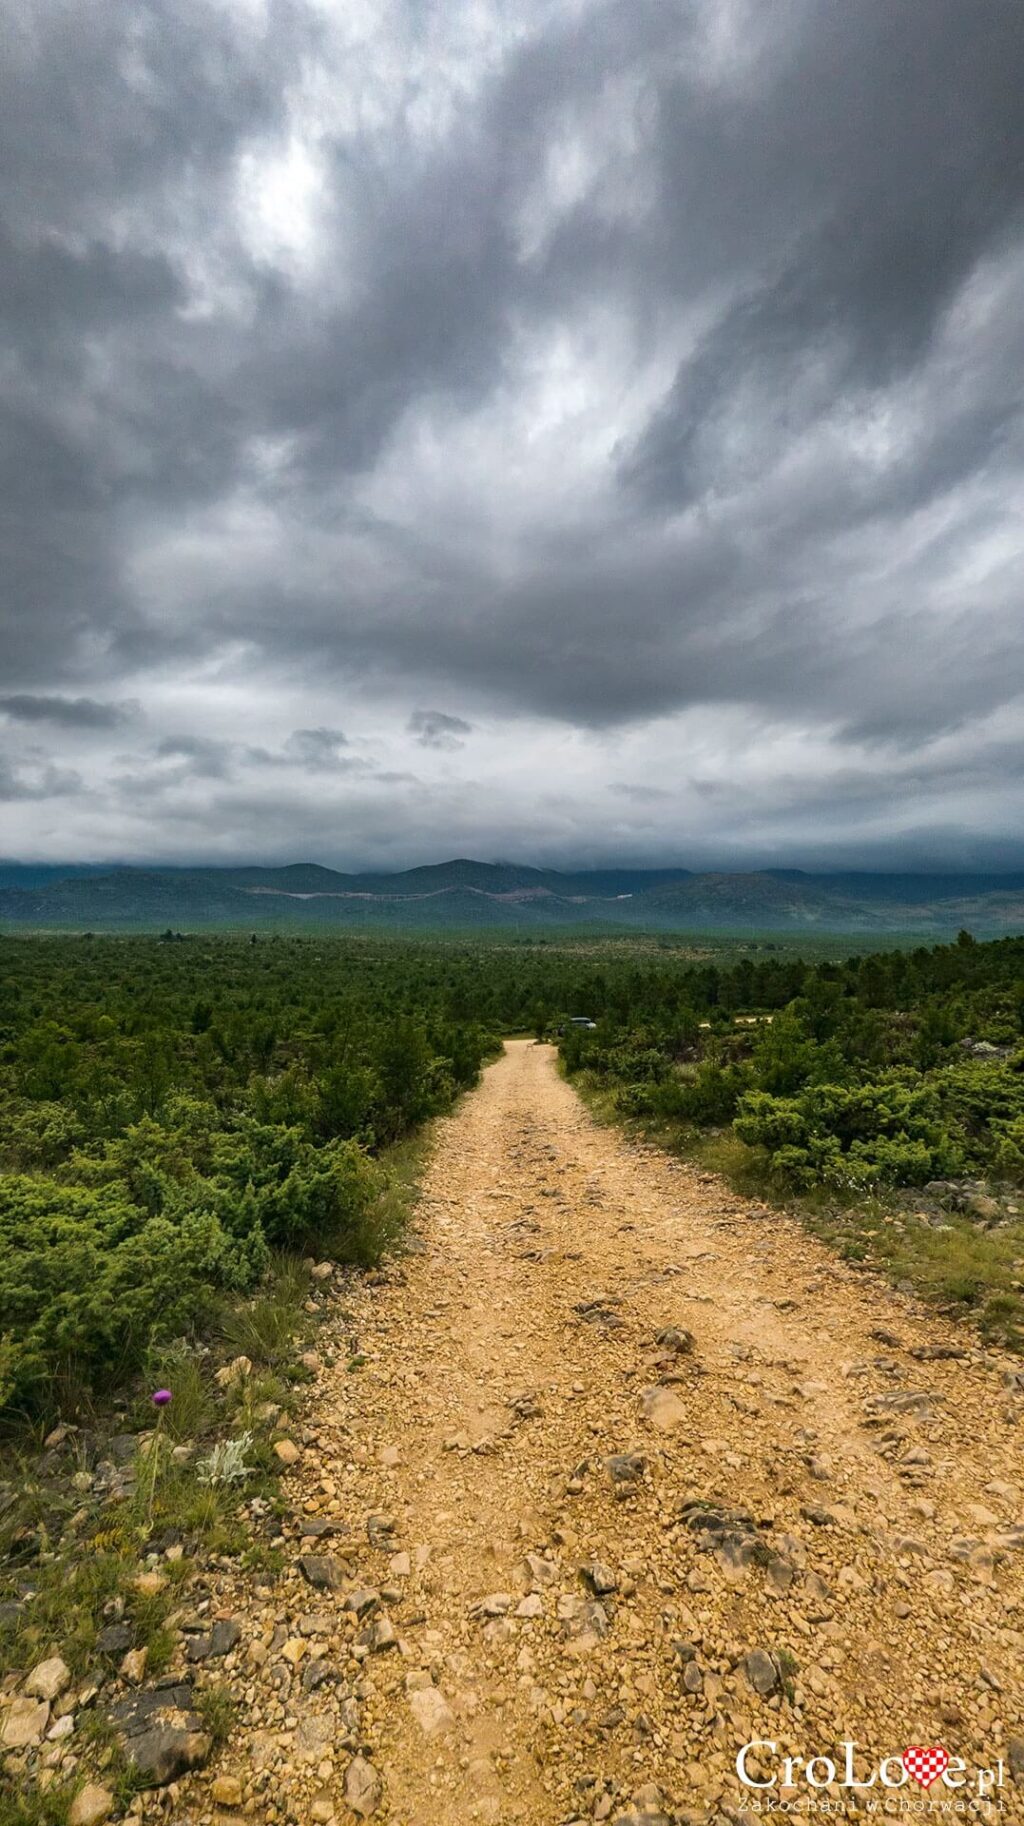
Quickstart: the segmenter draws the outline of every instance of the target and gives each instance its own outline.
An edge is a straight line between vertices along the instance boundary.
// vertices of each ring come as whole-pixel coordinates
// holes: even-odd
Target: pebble
[[[760,1695],[770,1694],[778,1685],[780,1678],[778,1665],[773,1656],[763,1649],[757,1648],[745,1655],[743,1665],[747,1680],[754,1691]]]
[[[4,1748],[14,1750],[24,1748],[41,1742],[49,1722],[50,1706],[46,1700],[36,1700],[27,1696],[14,1699],[6,1709],[0,1734],[0,1743]]]
[[[25,1694],[42,1700],[53,1701],[63,1692],[70,1682],[71,1676],[70,1670],[62,1658],[56,1656],[35,1665],[25,1679],[23,1690]]]
[[[81,1789],[72,1802],[67,1817],[67,1826],[103,1826],[114,1810],[115,1798],[112,1792],[105,1787],[90,1781]]]
[[[383,1792],[381,1778],[372,1764],[361,1755],[357,1755],[349,1764],[345,1774],[344,1789],[346,1804],[362,1818],[372,1815],[380,1804]]]
[[[432,1684],[412,1691],[409,1695],[410,1708],[417,1724],[425,1736],[431,1737],[447,1733],[454,1729],[455,1719],[450,1707],[442,1692]]]

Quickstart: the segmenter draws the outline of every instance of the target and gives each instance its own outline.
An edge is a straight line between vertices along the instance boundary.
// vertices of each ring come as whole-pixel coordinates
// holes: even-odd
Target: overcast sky
[[[300,860],[395,867],[460,854],[523,860],[1019,866],[1024,859],[1024,438],[1024,7],[1017,0],[48,0],[9,0],[0,66],[0,530],[0,854],[27,859]]]

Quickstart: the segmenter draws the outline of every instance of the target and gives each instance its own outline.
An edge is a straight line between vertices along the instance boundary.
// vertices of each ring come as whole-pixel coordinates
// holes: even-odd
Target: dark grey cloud
[[[179,774],[211,779],[226,778],[230,770],[232,751],[232,744],[214,738],[192,735],[173,735],[165,738],[156,745],[155,754],[159,761],[169,760],[178,764]]]
[[[338,751],[348,747],[347,737],[340,731],[322,727],[294,730],[285,744],[284,753],[287,758],[293,759],[312,771],[334,770],[351,764],[351,757],[343,757]]]
[[[462,718],[438,711],[417,709],[411,715],[407,726],[409,732],[420,746],[448,751],[456,750],[466,746],[462,738],[472,733],[473,725]]]
[[[322,774],[375,773],[379,771],[365,757],[339,752],[350,745],[342,732],[319,727],[293,731],[278,750],[239,740],[227,740],[192,734],[176,734],[162,739],[151,751],[125,758],[125,770],[119,779],[122,786],[137,796],[165,795],[187,782],[197,781],[234,783],[244,776],[269,769],[289,769]]]
[[[0,713],[17,722],[30,723],[49,723],[69,728],[110,730],[130,722],[138,713],[138,705],[131,702],[106,702],[87,697],[69,698],[22,693],[0,696]]]
[[[309,0],[114,0],[100,8],[15,0],[0,78],[0,571],[0,712],[58,733],[59,757],[10,751],[8,801],[69,792],[63,843],[120,852],[145,839],[132,808],[159,803],[179,851],[208,852],[241,806],[262,805],[265,840],[370,844],[584,853],[698,848],[713,817],[722,851],[767,840],[811,847],[835,827],[862,853],[921,814],[924,829],[985,831],[995,845],[1020,825],[1018,786],[990,757],[1010,755],[1024,695],[1019,504],[1024,466],[1024,20],[1018,0],[794,0],[772,9],[733,0],[586,0],[582,8],[524,0],[513,23],[499,0],[373,10],[361,24]],[[148,745],[119,752],[137,699]],[[533,783],[534,833],[519,794]]]
[[[676,231],[665,244],[682,284],[718,277],[735,283],[735,294],[681,366],[671,395],[637,450],[634,473],[658,497],[680,500],[711,480],[700,464],[702,436],[713,434],[719,411],[751,384],[798,391],[779,393],[776,423],[792,432],[793,414],[827,411],[837,388],[885,387],[924,358],[944,312],[983,258],[1019,237],[1024,203],[1024,30],[1013,0],[986,0],[971,17],[953,0],[864,0],[840,10],[814,4],[792,9],[796,31],[777,40],[767,81],[748,88],[734,110],[708,100],[689,76],[666,85],[659,99],[659,164],[666,216]],[[694,237],[686,228],[714,213],[715,231]],[[807,370],[818,361],[818,387],[806,388]]]

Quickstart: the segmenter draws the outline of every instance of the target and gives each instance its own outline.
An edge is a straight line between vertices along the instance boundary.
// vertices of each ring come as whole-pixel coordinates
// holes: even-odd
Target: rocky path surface
[[[718,1181],[597,1125],[557,1071],[553,1049],[516,1040],[437,1134],[411,1254],[339,1301],[325,1328],[302,1456],[288,1476],[302,1523],[287,1533],[288,1573],[274,1588],[247,1590],[227,1571],[211,1602],[243,1624],[234,1682],[243,1707],[217,1776],[179,1795],[176,1819],[237,1818],[235,1801],[256,1821],[349,1821],[357,1814],[424,1826],[623,1818],[743,1819],[755,1800],[834,1801],[833,1818],[885,1798],[925,1805],[924,1791],[899,1761],[907,1746],[940,1746],[963,1762],[965,1787],[930,1789],[934,1809],[975,1794],[977,1772],[1003,1763],[1004,1783],[981,1817],[1024,1820],[1023,1397],[1012,1364],[836,1259],[791,1221],[732,1195]],[[831,1756],[843,1776],[842,1740],[855,1740],[860,1780],[886,1758],[894,1789],[808,1788],[798,1763],[786,1788],[784,1757]],[[743,1788],[734,1769],[738,1749],[753,1738],[778,1745],[750,1756],[749,1776],[774,1788]]]

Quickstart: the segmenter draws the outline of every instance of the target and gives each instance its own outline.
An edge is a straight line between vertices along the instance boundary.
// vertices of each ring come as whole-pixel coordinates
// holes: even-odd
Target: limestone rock
[[[154,1569],[142,1573],[136,1576],[133,1582],[135,1589],[143,1596],[156,1596],[165,1589],[168,1583],[166,1575]]]
[[[300,1764],[319,1763],[331,1750],[334,1739],[334,1731],[330,1720],[312,1712],[300,1719],[296,1730],[293,1755],[296,1762]]]
[[[114,1797],[111,1791],[98,1784],[89,1782],[80,1791],[73,1801],[68,1814],[68,1826],[103,1826],[114,1809]]]
[[[25,1681],[23,1690],[26,1695],[52,1702],[62,1693],[69,1683],[71,1678],[70,1670],[61,1657],[56,1656],[37,1664],[31,1671]]]
[[[749,1683],[755,1692],[762,1696],[770,1694],[780,1684],[780,1675],[778,1665],[773,1656],[765,1650],[758,1648],[750,1651],[743,1660],[744,1672]]]
[[[344,1790],[346,1804],[356,1813],[365,1818],[373,1814],[379,1805],[382,1797],[382,1785],[380,1776],[371,1763],[361,1755],[357,1755],[349,1765],[345,1775]]]
[[[569,1653],[578,1654],[589,1652],[609,1633],[609,1618],[604,1606],[594,1599],[583,1600],[570,1596],[558,1600],[558,1613],[563,1625],[563,1633]]]
[[[96,1641],[96,1652],[105,1655],[122,1655],[130,1649],[132,1640],[132,1630],[128,1624],[116,1623],[107,1626],[99,1632]]]
[[[367,1628],[357,1638],[357,1642],[371,1653],[377,1654],[397,1646],[398,1638],[391,1620],[385,1612],[379,1612],[373,1619]]]
[[[144,1677],[148,1656],[148,1650],[145,1646],[126,1653],[121,1662],[119,1670],[121,1678],[133,1685],[140,1685]]]
[[[409,1703],[414,1719],[425,1736],[431,1737],[451,1731],[455,1724],[454,1716],[443,1694],[437,1687],[431,1685],[409,1693]]]
[[[380,1594],[372,1588],[356,1587],[347,1594],[343,1602],[342,1608],[347,1611],[353,1612],[359,1617],[370,1614],[380,1606]]]
[[[209,1632],[189,1635],[186,1641],[185,1650],[187,1659],[194,1663],[228,1654],[238,1643],[241,1632],[238,1623],[231,1619],[222,1619],[215,1622]]]
[[[621,1453],[610,1456],[605,1462],[613,1484],[618,1490],[641,1481],[645,1467],[645,1459],[638,1453]]]
[[[595,1559],[582,1564],[581,1571],[583,1578],[596,1596],[601,1597],[614,1592],[618,1586],[617,1576],[612,1569],[599,1560]]]
[[[683,1327],[667,1327],[658,1331],[655,1341],[664,1350],[677,1356],[691,1353],[694,1348],[693,1334]]]
[[[0,1730],[0,1744],[7,1749],[20,1749],[38,1744],[43,1738],[50,1716],[49,1702],[26,1697],[18,1697],[11,1703],[4,1714],[2,1730]]]

